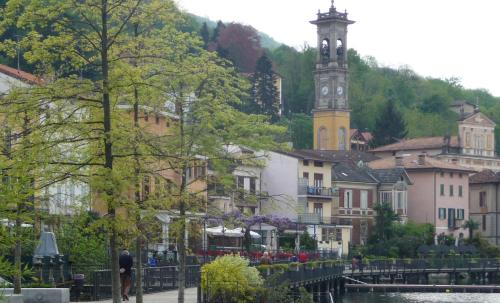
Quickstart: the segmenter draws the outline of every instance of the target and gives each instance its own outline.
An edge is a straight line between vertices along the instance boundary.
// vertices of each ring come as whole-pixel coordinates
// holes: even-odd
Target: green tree
[[[272,63],[266,55],[262,55],[258,60],[252,79],[253,84],[252,89],[252,96],[254,104],[257,109],[257,113],[269,116],[273,122],[277,121],[279,117],[280,104],[279,103],[279,94],[276,85],[277,77],[273,69]]]
[[[374,230],[372,236],[372,241],[374,242],[379,241],[383,242],[391,238],[393,234],[394,230],[393,228],[395,223],[399,220],[399,216],[392,210],[392,206],[389,202],[381,201],[383,202],[378,204],[373,208],[376,212]]]
[[[396,109],[394,100],[391,98],[389,98],[386,103],[375,123],[373,145],[376,146],[380,146],[390,144],[395,142],[399,139],[403,139],[407,135],[406,124],[400,112]]]
[[[204,43],[204,49],[207,49],[210,41],[210,35],[206,21],[205,23],[204,21],[200,30],[200,35]]]
[[[472,219],[468,219],[470,220],[465,221],[463,225],[463,228],[466,228],[468,231],[468,239],[473,239],[473,234],[474,230],[478,229],[479,227],[479,223],[478,223]]]

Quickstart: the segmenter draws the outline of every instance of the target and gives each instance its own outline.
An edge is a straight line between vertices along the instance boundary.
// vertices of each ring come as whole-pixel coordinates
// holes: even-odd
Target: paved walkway
[[[170,291],[144,295],[144,303],[177,303],[177,297],[178,291],[174,290]],[[197,288],[187,288],[185,292],[185,303],[196,303],[197,295]],[[89,303],[111,303],[113,300],[106,300],[102,301],[88,302]],[[135,303],[136,301],[133,295],[128,302],[131,303]]]

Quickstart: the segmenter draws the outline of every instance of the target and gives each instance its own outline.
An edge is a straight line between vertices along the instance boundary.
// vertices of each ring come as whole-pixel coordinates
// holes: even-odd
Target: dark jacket
[[[124,254],[121,254],[119,258],[119,267],[125,269],[125,271],[123,274],[127,275],[131,275],[131,269],[133,265],[133,260],[132,256]]]

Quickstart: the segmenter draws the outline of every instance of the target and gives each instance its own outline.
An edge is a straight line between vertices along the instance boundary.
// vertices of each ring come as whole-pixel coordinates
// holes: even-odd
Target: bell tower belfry
[[[315,74],[315,103],[313,112],[314,142],[314,150],[350,150],[350,110],[348,96],[348,77],[347,54],[347,27],[355,22],[348,19],[347,12],[342,13],[337,11],[332,0],[332,4],[328,12],[323,13],[318,12],[317,19],[310,23],[317,25],[317,47],[318,51],[317,56]]]

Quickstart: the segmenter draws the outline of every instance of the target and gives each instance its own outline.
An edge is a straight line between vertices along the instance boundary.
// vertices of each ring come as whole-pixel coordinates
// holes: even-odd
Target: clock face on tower
[[[344,91],[343,92],[343,88],[342,86],[338,86],[337,89],[337,95],[342,96]]]
[[[327,96],[329,92],[329,89],[327,85],[323,85],[321,88],[321,95],[323,96]]]

